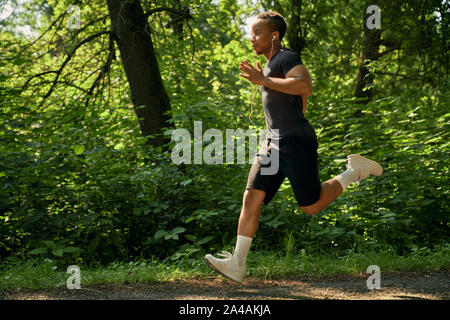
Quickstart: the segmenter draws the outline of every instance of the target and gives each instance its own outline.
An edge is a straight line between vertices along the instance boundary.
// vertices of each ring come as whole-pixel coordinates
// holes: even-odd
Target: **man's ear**
[[[275,36],[274,40],[278,40],[277,39],[279,40],[279,32],[277,31],[275,31],[274,36]]]

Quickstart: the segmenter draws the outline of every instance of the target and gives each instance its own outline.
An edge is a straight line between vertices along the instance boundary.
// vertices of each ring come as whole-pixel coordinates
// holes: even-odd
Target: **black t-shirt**
[[[304,116],[303,111],[302,97],[299,95],[292,95],[273,90],[264,86],[260,86],[262,94],[262,100],[265,116],[267,132],[267,137],[273,139],[281,139],[289,137],[300,137],[310,139],[315,139],[316,137],[314,130]],[[283,47],[272,57],[268,64],[264,67],[263,72],[265,76],[276,78],[285,78],[286,74],[294,67],[302,64],[300,57],[297,53],[290,49]],[[272,129],[278,129],[278,136]]]

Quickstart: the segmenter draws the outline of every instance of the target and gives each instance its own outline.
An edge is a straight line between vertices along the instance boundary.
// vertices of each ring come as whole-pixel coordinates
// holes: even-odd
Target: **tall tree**
[[[177,33],[182,35],[182,21],[192,18],[188,8],[181,8],[178,2],[178,8],[164,7],[149,8],[145,11],[140,0],[121,1],[117,0],[106,0],[107,10],[103,4],[95,4],[97,11],[93,16],[87,16],[87,21],[76,31],[69,30],[62,41],[59,34],[64,32],[64,22],[68,15],[67,10],[62,12],[38,38],[31,45],[36,43],[52,30],[54,33],[49,45],[58,48],[49,50],[58,56],[65,51],[66,57],[58,67],[35,74],[28,78],[23,85],[24,90],[37,84],[32,82],[36,79],[42,80],[38,84],[50,84],[49,88],[43,96],[42,106],[47,99],[53,94],[59,84],[69,85],[82,91],[85,96],[85,107],[94,95],[101,94],[100,83],[109,76],[111,64],[115,57],[115,44],[119,49],[121,60],[129,85],[133,106],[138,119],[141,132],[148,144],[155,146],[165,145],[168,141],[162,133],[162,129],[170,126],[170,116],[168,112],[171,108],[170,101],[163,83],[153,44],[151,26],[148,22],[148,18],[157,12],[170,12],[172,26]],[[103,59],[103,53],[107,52],[104,64],[96,71],[100,71],[88,89],[83,88],[86,84],[76,85],[76,79],[70,77],[65,70],[71,60],[75,60],[82,47],[91,42],[96,42],[102,49],[97,58]],[[102,23],[109,17],[111,24],[111,30],[103,25],[99,27],[98,23]],[[97,32],[88,32],[88,35],[80,40],[81,35],[92,29],[95,25]],[[100,41],[104,36],[109,36],[109,42]],[[52,80],[43,80],[43,78],[54,75]],[[106,15],[102,14],[105,10],[109,11]],[[93,75],[97,72],[89,72]]]
[[[366,11],[369,6],[374,5],[379,9],[379,1],[370,0],[366,2],[367,6],[364,8],[363,29],[363,42],[362,51],[360,55],[359,69],[355,94],[355,98],[359,98],[356,103],[366,104],[372,100],[373,96],[373,88],[374,76],[370,69],[370,64],[374,61],[378,60],[379,56],[381,29],[378,29],[376,25],[372,25],[376,22],[367,20],[370,18],[377,20],[378,18],[379,12],[368,12]],[[373,26],[370,29],[369,26]]]
[[[288,28],[286,31],[285,39],[287,39],[289,48],[295,51],[301,56],[302,52],[306,45],[306,40],[308,25],[304,16],[305,16],[303,8],[306,4],[301,0],[293,0],[283,1],[277,0],[273,2],[273,8],[271,3],[263,3],[265,10],[274,10],[278,12],[284,16],[287,21]],[[311,4],[312,7],[315,4]]]
[[[303,50],[306,44],[306,39],[307,28],[306,24],[302,23],[302,0],[291,0],[291,14],[289,18],[288,23],[287,37],[289,44],[290,48],[295,51],[301,56]],[[304,29],[301,29],[303,25]]]
[[[362,49],[361,50],[355,97],[360,98],[358,103],[365,104],[371,101],[373,97],[373,87],[375,74],[381,79],[385,76],[392,77],[397,80],[417,82],[435,87],[445,86],[448,74],[448,41],[444,40],[448,25],[448,14],[449,4],[438,0],[412,0],[397,2],[382,0],[373,1],[367,0],[364,9]],[[371,5],[377,5],[380,9],[381,24],[380,29],[368,29],[366,20],[374,13],[367,13],[366,9]],[[371,67],[371,65],[378,65],[378,67]]]
[[[163,127],[167,127],[169,118],[167,113],[170,109],[170,102],[163,84],[155,54],[151,36],[150,28],[140,2],[136,0],[131,1],[107,0],[109,15],[111,20],[113,37],[118,46],[122,59],[123,66],[130,86],[131,97],[139,122],[142,133],[145,137],[155,135],[157,135],[147,141],[152,144],[158,146],[166,143],[160,134]]]

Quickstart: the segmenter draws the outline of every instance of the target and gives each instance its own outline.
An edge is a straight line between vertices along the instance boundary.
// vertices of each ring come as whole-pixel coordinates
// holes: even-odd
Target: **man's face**
[[[252,25],[252,35],[251,39],[252,47],[256,54],[259,55],[271,49],[273,36],[275,33],[271,31],[269,26],[267,20],[263,19],[257,19]]]

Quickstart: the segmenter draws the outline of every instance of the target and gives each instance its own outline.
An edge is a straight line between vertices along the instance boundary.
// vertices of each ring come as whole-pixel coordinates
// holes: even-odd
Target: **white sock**
[[[342,186],[343,190],[344,190],[353,182],[355,182],[358,177],[358,171],[354,169],[348,169],[343,172],[335,177],[335,179],[339,181]]]
[[[239,265],[245,265],[248,252],[249,251],[252,240],[252,238],[246,236],[238,235],[234,253],[233,257],[237,258]]]

